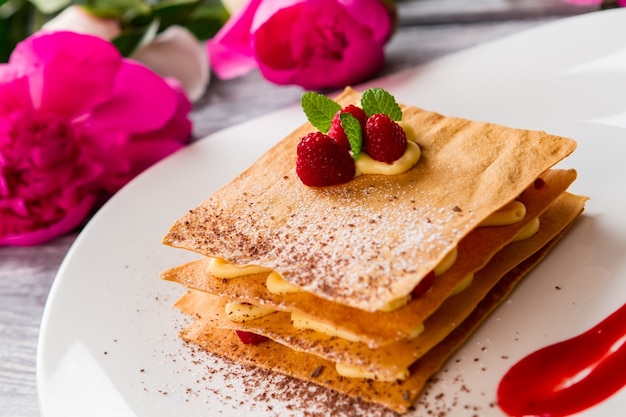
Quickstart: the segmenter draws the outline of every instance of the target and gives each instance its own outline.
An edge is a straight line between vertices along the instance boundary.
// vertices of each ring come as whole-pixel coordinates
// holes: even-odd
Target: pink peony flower
[[[393,25],[390,12],[380,0],[249,0],[229,20],[213,39],[206,43],[212,67],[218,77],[227,79],[242,75],[257,67],[266,79],[280,85],[293,84],[314,90],[340,87],[361,82],[375,75],[384,64],[384,46],[391,36]]]
[[[36,245],[68,232],[82,223],[101,198],[116,191],[146,167],[185,145],[190,138],[191,124],[187,117],[191,105],[178,86],[174,87],[141,64],[122,58],[113,44],[96,37],[72,32],[53,32],[33,35],[15,48],[7,64],[0,65],[0,245]]]

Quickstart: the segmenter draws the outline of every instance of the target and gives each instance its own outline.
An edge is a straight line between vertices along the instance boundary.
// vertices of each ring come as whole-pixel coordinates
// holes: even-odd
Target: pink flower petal
[[[6,82],[0,81],[0,117],[4,117],[15,110],[22,109],[32,110],[33,106],[29,92],[29,82],[27,77],[18,77]],[[0,66],[0,79],[3,79],[2,72],[8,73],[12,71],[2,71],[9,66]]]
[[[250,28],[250,32],[253,33],[257,31],[260,26],[264,24],[277,13],[283,9],[290,8],[297,5],[308,2],[310,0],[277,0],[275,1],[262,1],[256,12]],[[328,0],[317,1],[314,7],[321,8],[327,7],[323,3]],[[336,4],[337,0],[329,0]]]
[[[191,104],[179,83],[173,79],[162,80],[173,95],[175,106],[173,113],[158,129],[131,134],[119,134],[115,136],[97,129],[92,131],[101,137],[98,143],[102,143],[103,149],[111,148],[102,152],[108,156],[105,162],[106,170],[100,181],[101,187],[111,194],[117,191],[135,176],[154,163],[184,146],[191,139],[192,125],[188,115],[191,108]],[[114,139],[114,143],[104,143],[108,139]]]
[[[162,159],[183,148],[185,145],[176,141],[161,141],[154,143],[144,141],[142,142],[133,142],[124,148],[124,154],[128,159],[133,161],[132,171],[129,173],[129,177],[133,178],[140,173]]]
[[[0,236],[0,246],[32,246],[42,244],[62,235],[69,232],[80,225],[87,217],[94,206],[97,200],[96,196],[90,195],[66,212],[64,217],[57,222],[38,229],[27,232],[16,234]]]
[[[38,33],[17,45],[8,62],[15,68],[30,77],[30,91],[34,107],[68,117],[75,117],[86,113],[95,105],[107,99],[113,87],[113,81],[121,63],[121,56],[113,45],[97,37],[69,32]]]
[[[383,44],[390,39],[392,31],[392,24],[388,11],[381,0],[338,0],[341,5],[344,6],[349,15],[351,16],[362,25],[368,28],[372,31],[372,37],[374,41]]]
[[[91,130],[120,131],[131,133],[142,133],[162,128],[166,124],[176,111],[177,101],[176,93],[162,78],[141,64],[129,60],[124,62],[118,73],[113,94],[108,101],[96,107],[91,114],[90,125]]]
[[[192,108],[191,104],[180,84],[177,80],[170,78],[164,79],[172,89],[176,95],[177,105],[175,114],[169,119],[168,123],[159,130],[151,131],[146,133],[133,135],[130,142],[149,142],[154,143],[164,141],[173,141],[182,144],[186,144],[191,140],[192,124],[188,116]]]
[[[168,78],[168,82],[177,94],[178,104],[176,113],[163,128],[153,131],[141,134],[133,135],[120,150],[122,157],[131,162],[128,172],[126,180],[119,184],[118,188],[150,166],[185,146],[190,141],[192,130],[192,124],[188,116],[191,105],[180,85],[174,80]]]
[[[257,9],[263,0],[250,0],[239,9],[237,13],[232,16],[214,37],[207,42],[207,50],[213,70],[218,77],[224,79],[228,79],[243,75],[256,67],[256,63],[252,55],[250,30],[253,19]]]
[[[384,64],[383,44],[374,38],[371,30],[353,19],[335,0],[324,1],[325,8],[318,8],[307,2],[280,10],[269,19],[255,32],[253,45],[260,71],[269,80],[277,84],[295,84],[311,90],[338,88],[363,81],[375,75]]]

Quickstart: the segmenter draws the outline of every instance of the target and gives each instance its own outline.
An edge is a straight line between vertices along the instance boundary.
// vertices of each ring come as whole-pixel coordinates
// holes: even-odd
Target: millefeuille
[[[429,379],[529,270],[541,260],[583,209],[586,199],[566,191],[576,177],[576,171],[552,168],[577,147],[573,140],[538,132],[444,116],[412,106],[398,105],[385,90],[371,89],[360,94],[349,88],[333,100],[311,94],[305,110],[310,120],[269,150],[244,172],[174,223],[163,243],[202,254],[205,258],[167,270],[161,275],[190,289],[175,306],[195,320],[180,335],[216,354],[306,380],[405,413]],[[304,157],[303,138],[323,132],[334,136],[331,118],[349,104],[359,104],[371,120],[372,114],[387,113],[390,120],[363,129],[358,117],[340,117],[350,148],[338,152],[332,143],[309,145]],[[398,172],[387,172],[399,164],[380,161],[381,130],[389,134],[408,151],[396,160],[410,163]],[[356,174],[327,185],[305,185],[330,171],[344,173],[332,163],[346,163]]]

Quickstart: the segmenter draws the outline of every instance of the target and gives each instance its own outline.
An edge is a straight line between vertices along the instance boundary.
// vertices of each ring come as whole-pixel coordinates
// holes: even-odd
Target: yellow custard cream
[[[311,318],[299,312],[295,311],[291,313],[291,322],[294,327],[300,329],[310,329],[322,333],[331,337],[335,336],[347,340],[354,342],[368,342],[366,340],[353,333],[319,321]]]
[[[292,325],[296,328],[313,330],[331,337],[338,337],[350,341],[368,343],[367,339],[363,338],[356,334],[336,327],[311,318],[299,312],[295,311],[291,313],[291,319]],[[419,322],[407,335],[407,339],[412,339],[417,337],[424,332],[424,324]]]
[[[266,286],[269,292],[276,294],[286,294],[299,292],[304,291],[296,285],[292,284],[285,280],[276,272],[272,271],[266,278]]]
[[[374,372],[368,371],[352,365],[344,364],[340,363],[336,363],[335,367],[338,374],[350,378],[359,378],[375,380],[388,382],[401,381],[407,379],[411,373],[408,369],[404,369],[398,372],[397,374],[390,378],[383,378]]]
[[[527,239],[533,236],[538,231],[540,226],[540,222],[539,218],[535,218],[530,221],[527,225],[522,228],[514,238],[511,242],[515,242]]]
[[[469,287],[469,286],[472,282],[474,277],[474,273],[470,273],[457,284],[453,289],[449,295],[449,297],[451,297],[460,293]]]
[[[227,279],[271,271],[270,269],[259,266],[252,265],[246,266],[236,266],[222,259],[216,258],[210,258],[207,268],[210,274],[218,278]]]
[[[433,270],[435,276],[439,276],[449,270],[456,261],[458,254],[458,250],[459,249],[455,248],[447,254]],[[379,307],[379,311],[386,312],[394,311],[407,304],[411,300],[411,296],[410,294],[391,301],[385,305],[380,308]]]
[[[449,270],[456,261],[458,254],[458,250],[456,247],[448,253],[439,263],[434,269],[435,276],[439,276]]]
[[[421,151],[418,145],[412,141],[408,141],[406,150],[402,157],[390,164],[374,160],[368,155],[364,153],[359,154],[359,155],[355,162],[356,166],[356,176],[363,174],[397,175],[407,171],[417,163],[421,155]]]
[[[479,224],[479,227],[496,226],[503,226],[513,224],[523,220],[526,214],[526,208],[523,203],[516,200],[514,200],[504,206],[493,213]]]
[[[226,302],[225,308],[225,312],[228,319],[234,322],[243,323],[247,321],[254,320],[268,315],[275,312],[276,310],[267,307],[257,306],[249,303],[245,303],[234,301]]]

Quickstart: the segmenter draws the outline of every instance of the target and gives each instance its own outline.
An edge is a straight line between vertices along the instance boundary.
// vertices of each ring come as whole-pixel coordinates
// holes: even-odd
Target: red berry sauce
[[[571,339],[541,349],[524,358],[510,369],[501,381],[498,390],[498,405],[509,416],[520,416],[563,417],[579,412],[603,401],[626,385],[626,303],[623,306],[593,328],[582,334]]]

